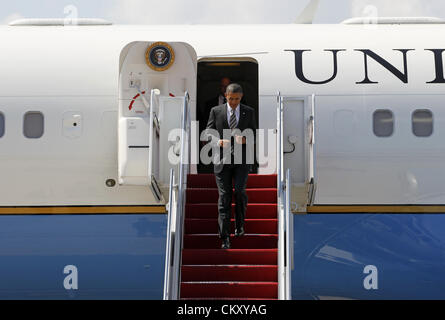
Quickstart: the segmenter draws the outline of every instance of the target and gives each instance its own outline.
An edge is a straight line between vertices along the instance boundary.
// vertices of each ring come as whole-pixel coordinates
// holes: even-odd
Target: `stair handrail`
[[[285,215],[285,198],[283,172],[283,98],[280,92],[278,92],[277,119],[277,142],[276,162],[277,168],[277,198],[278,230],[278,297],[280,300],[284,300],[286,295],[286,271],[285,267],[286,263],[285,242],[286,240],[285,235],[286,229],[285,222],[286,224]]]
[[[293,250],[294,252],[293,243],[293,217],[291,211],[291,190],[292,186],[291,181],[291,170],[287,169],[286,173],[285,186],[285,230],[286,237],[285,242],[286,242],[285,263],[285,300],[291,300],[291,271],[293,268]]]
[[[175,263],[174,274],[174,280],[176,285],[175,296],[176,301],[180,296],[181,270],[181,264],[183,244],[184,225],[186,196],[187,178],[190,167],[190,138],[191,122],[189,104],[190,97],[188,92],[185,92],[182,115],[181,128],[181,149],[180,153],[179,176],[178,190],[177,213],[177,224],[176,237],[177,239],[175,249],[175,256],[177,263]]]
[[[175,176],[173,167],[170,171],[169,198],[169,201],[166,207],[168,215],[167,224],[167,236],[166,247],[165,262],[164,283],[164,287],[163,300],[169,300],[173,299],[172,292],[173,294],[173,286],[172,271],[175,260],[174,257],[175,237],[177,212],[176,194],[177,186],[174,184]]]
[[[190,96],[186,91],[183,102],[183,107],[181,119],[181,142],[178,184],[174,186],[174,171],[170,173],[173,177],[170,182],[170,187],[171,197],[169,201],[169,217],[171,214],[171,221],[168,222],[168,231],[167,236],[170,235],[172,240],[167,239],[166,258],[166,272],[164,276],[166,282],[164,284],[164,300],[178,300],[180,296],[181,268],[183,242],[185,210],[186,197],[187,177],[190,171],[191,143],[191,120],[189,104]]]
[[[153,193],[156,198],[158,202],[162,201],[162,193],[158,186],[157,180],[160,176],[156,172],[155,168],[159,166],[159,160],[157,160],[155,166],[155,159],[158,158],[153,155],[155,151],[155,143],[156,136],[159,144],[159,137],[160,131],[158,115],[159,111],[159,99],[160,91],[157,89],[152,89],[150,95],[150,101],[149,105],[148,102],[142,93],[140,93],[149,114],[149,162],[148,167],[150,171],[148,173],[151,186]],[[156,130],[156,134],[152,133]]]
[[[291,221],[291,181],[290,168],[284,174],[284,99],[278,91],[277,122],[277,172],[278,220],[278,298],[281,300],[291,300],[291,277],[293,246],[293,227]]]

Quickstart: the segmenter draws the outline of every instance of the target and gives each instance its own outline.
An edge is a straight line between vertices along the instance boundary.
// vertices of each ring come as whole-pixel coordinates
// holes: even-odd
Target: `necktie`
[[[231,130],[233,131],[236,127],[237,125],[237,121],[235,112],[232,108],[231,110],[230,125]],[[231,150],[231,154],[234,155],[234,139],[232,136]]]
[[[231,112],[230,123],[230,127],[233,131],[237,125],[237,121],[235,113],[235,112],[232,108]]]

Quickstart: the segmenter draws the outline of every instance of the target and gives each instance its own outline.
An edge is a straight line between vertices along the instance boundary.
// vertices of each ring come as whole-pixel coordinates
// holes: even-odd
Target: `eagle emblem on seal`
[[[175,58],[175,54],[173,49],[168,43],[162,42],[155,42],[147,48],[145,56],[147,64],[150,68],[156,71],[164,71],[168,69],[173,65]]]

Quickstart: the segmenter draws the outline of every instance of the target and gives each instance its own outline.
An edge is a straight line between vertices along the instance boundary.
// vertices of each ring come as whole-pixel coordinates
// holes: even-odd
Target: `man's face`
[[[239,93],[227,93],[225,94],[228,104],[229,102],[230,107],[234,109],[239,105],[241,100],[243,96],[243,94]]]
[[[229,78],[223,78],[220,83],[220,89],[222,94],[225,94],[226,90],[228,86],[231,82]]]

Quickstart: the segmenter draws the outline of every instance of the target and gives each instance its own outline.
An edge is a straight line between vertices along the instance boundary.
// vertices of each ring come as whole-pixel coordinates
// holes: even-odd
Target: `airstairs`
[[[313,172],[311,157],[313,145],[313,120],[313,105],[314,97],[282,97],[279,93],[277,101],[276,150],[270,151],[275,154],[276,173],[271,175],[253,175],[249,177],[247,192],[249,200],[245,228],[246,234],[239,238],[232,237],[232,249],[223,250],[217,234],[217,207],[218,195],[214,175],[193,175],[191,163],[196,155],[196,149],[192,143],[198,136],[192,129],[192,118],[196,120],[197,92],[197,56],[192,46],[179,42],[158,42],[136,41],[128,44],[121,50],[119,84],[118,140],[118,177],[120,187],[141,195],[147,204],[156,205],[166,204],[168,214],[164,282],[164,299],[291,299],[290,289],[293,245],[292,212],[304,212],[310,198]],[[155,64],[163,61],[154,59],[152,55],[154,48],[170,57],[170,64],[158,69]],[[291,153],[289,143],[297,144]]]
[[[293,228],[291,208],[291,196],[290,169],[284,174],[283,155],[283,123],[282,102],[279,97],[277,113],[277,174],[267,175],[249,175],[247,191],[249,202],[246,214],[245,235],[238,238],[231,234],[231,249],[221,249],[221,241],[217,235],[218,193],[214,175],[208,174],[190,175],[190,167],[187,163],[190,152],[190,112],[187,99],[185,99],[182,117],[181,160],[178,182],[176,182],[174,169],[170,170],[170,182],[166,254],[164,288],[164,300],[215,299],[221,300],[242,299],[291,299],[291,278],[293,243]],[[234,232],[234,218],[230,224]],[[232,216],[235,205],[232,199]]]
[[[277,199],[277,175],[250,175],[246,189],[249,200],[245,223],[245,235],[238,238],[233,235],[234,229],[234,218],[232,222],[231,249],[225,250],[220,249],[221,242],[217,235],[218,199],[218,193],[214,175],[203,174],[188,176],[187,197],[185,216],[185,223],[184,248],[182,252],[181,283],[181,299],[278,299],[278,234]],[[236,204],[232,202],[232,217]]]

